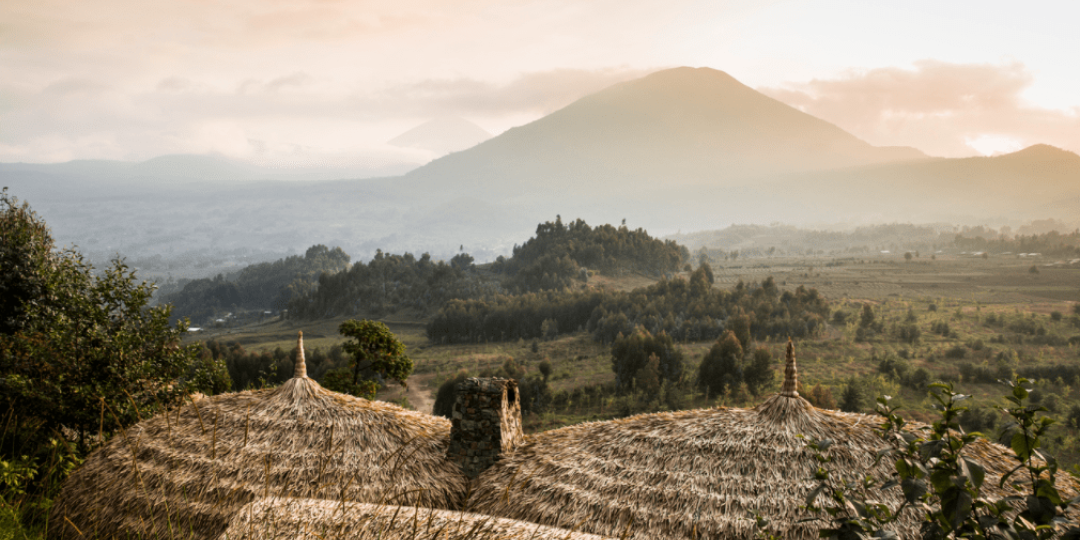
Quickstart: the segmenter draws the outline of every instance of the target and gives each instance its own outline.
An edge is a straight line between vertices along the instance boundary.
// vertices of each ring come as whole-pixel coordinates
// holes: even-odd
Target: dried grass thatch
[[[569,527],[580,522],[583,532],[620,537],[626,530],[633,539],[750,538],[757,532],[750,513],[758,513],[771,520],[782,538],[818,538],[819,524],[798,521],[809,516],[799,508],[815,485],[811,475],[818,465],[798,435],[836,441],[831,449],[833,473],[860,478],[869,473],[883,483],[894,470],[888,460],[874,466],[875,453],[885,445],[872,428],[880,421],[873,416],[815,409],[796,393],[794,355],[790,344],[785,389],[754,409],[723,408],[641,415],[619,420],[582,424],[533,435],[514,453],[505,457],[479,477],[479,484],[468,505],[475,512],[558,527]],[[1017,463],[1006,448],[983,440],[969,446],[966,452],[988,468],[984,492],[992,497],[1006,495],[996,488],[998,480]],[[898,531],[907,539],[918,536],[918,512],[908,512]],[[882,493],[882,502],[899,507],[898,489]],[[1067,489],[1076,490],[1075,481],[1064,479]]]
[[[387,540],[605,540],[600,536],[471,513],[363,503],[339,503],[331,501],[306,499],[260,499],[249,504],[239,511],[218,540],[328,540],[369,538]]]
[[[191,401],[187,406],[141,421],[96,451],[66,482],[50,514],[49,538],[102,538],[125,537],[158,538],[218,538],[238,509],[257,499],[272,496],[417,505],[436,508],[457,508],[467,485],[457,466],[445,459],[451,422],[393,405],[329,392],[307,377],[301,355],[294,377],[278,388],[234,393]]]

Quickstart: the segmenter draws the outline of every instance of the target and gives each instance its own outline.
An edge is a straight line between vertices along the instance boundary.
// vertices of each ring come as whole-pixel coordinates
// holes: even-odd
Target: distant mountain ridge
[[[464,150],[489,139],[493,136],[475,124],[459,117],[443,117],[428,121],[388,141],[390,145],[409,148],[417,148],[429,151],[441,156],[451,152]]]
[[[0,184],[43,211],[62,243],[75,242],[103,253],[164,253],[198,249],[257,249],[277,253],[321,243],[339,246],[361,258],[375,249],[454,254],[462,244],[472,253],[507,254],[512,244],[555,215],[597,224],[627,222],[631,228],[641,227],[656,235],[685,231],[721,229],[735,223],[837,224],[910,223],[988,224],[1054,218],[1073,223],[1080,214],[1080,155],[1047,145],[1035,145],[1007,155],[956,159],[932,158],[912,148],[877,148],[829,123],[767,97],[717,70],[677,68],[609,87],[534,122],[433,161],[419,169],[360,180],[324,182],[223,182],[213,175],[244,174],[244,167],[205,156],[167,156],[139,164],[83,160],[53,165],[0,164]],[[115,178],[127,179],[106,186],[86,179]]]
[[[399,175],[414,168],[417,163],[404,163],[370,167],[352,166],[268,167],[212,154],[173,154],[159,156],[140,162],[112,160],[74,160],[66,162],[45,164],[31,163],[0,163],[0,181],[13,186],[49,187],[68,186],[87,187],[88,182],[111,184],[142,184],[148,181],[165,181],[174,183],[225,182],[263,180],[331,180],[351,178],[367,178]],[[46,182],[52,186],[43,186]]]

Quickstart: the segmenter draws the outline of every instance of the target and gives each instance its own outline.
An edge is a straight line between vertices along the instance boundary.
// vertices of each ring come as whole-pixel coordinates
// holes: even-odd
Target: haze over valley
[[[340,247],[363,260],[377,251],[427,253],[447,259],[462,248],[483,262],[508,253],[540,223],[560,215],[596,223],[625,223],[659,234],[721,229],[734,224],[783,224],[832,229],[879,223],[941,224],[947,227],[985,225],[1018,227],[1035,220],[1056,219],[1065,227],[1076,227],[1080,211],[1080,155],[1044,143],[993,157],[937,158],[910,147],[875,147],[831,124],[749,88],[722,71],[706,68],[673,68],[608,87],[541,118],[488,139],[482,129],[460,118],[431,121],[390,141],[445,154],[457,144],[463,148],[407,171],[403,167],[361,171],[327,168],[273,169],[219,156],[175,155],[137,163],[87,160],[53,164],[0,164],[0,175],[13,194],[27,200],[48,220],[61,244],[75,244],[101,262],[117,252],[134,260],[165,259],[181,278],[217,271],[223,266],[274,259],[318,243]]]

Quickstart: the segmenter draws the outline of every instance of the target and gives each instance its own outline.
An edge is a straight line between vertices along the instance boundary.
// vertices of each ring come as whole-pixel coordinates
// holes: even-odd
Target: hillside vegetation
[[[160,301],[173,304],[173,320],[184,317],[198,321],[226,312],[236,312],[242,310],[280,309],[285,307],[291,298],[305,294],[314,288],[317,279],[324,273],[341,271],[347,268],[350,257],[338,247],[331,249],[323,245],[309,247],[304,256],[291,256],[276,261],[250,265],[237,272],[226,275],[220,274],[214,278],[198,279],[185,283],[179,291],[165,296]]]
[[[450,301],[496,299],[511,293],[560,290],[578,286],[587,281],[589,269],[611,274],[640,273],[656,277],[676,271],[688,256],[688,252],[673,242],[652,238],[644,231],[606,225],[591,227],[580,219],[567,226],[559,219],[540,224],[534,237],[515,249],[512,258],[500,257],[495,263],[478,268],[469,254],[461,252],[448,262],[434,261],[426,253],[418,259],[411,254],[389,255],[380,252],[368,263],[356,263],[346,270],[320,276],[315,286],[305,293],[295,296],[288,304],[289,318],[312,319],[361,313],[391,313],[404,309],[414,309],[424,314],[434,313]]]
[[[539,224],[535,236],[520,246],[515,246],[510,260],[500,257],[491,269],[497,273],[508,276],[506,287],[518,292],[562,289],[587,280],[589,270],[615,275],[629,273],[637,273],[657,277],[678,271],[682,263],[689,259],[689,251],[671,240],[665,241],[651,237],[644,229],[629,230],[625,225],[617,228],[609,224],[593,227],[579,219],[566,226],[558,216],[555,221]]]
[[[604,290],[534,293],[515,296],[502,296],[489,300],[460,300],[450,302],[436,314],[427,327],[428,338],[437,343],[459,343],[541,338],[552,338],[560,334],[584,330],[602,343],[612,343],[619,334],[629,334],[639,325],[652,333],[665,333],[681,341],[713,340],[719,337],[732,317],[742,322],[759,339],[781,336],[805,337],[815,335],[829,316],[829,308],[816,290],[799,287],[795,291],[781,292],[771,277],[759,284],[738,283],[732,290],[713,288],[712,271],[704,264],[688,279],[665,279],[654,285],[628,292]]]

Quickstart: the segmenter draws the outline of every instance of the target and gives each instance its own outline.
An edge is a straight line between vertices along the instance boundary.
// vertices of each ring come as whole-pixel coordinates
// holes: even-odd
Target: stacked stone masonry
[[[502,378],[469,378],[456,386],[456,396],[451,420],[452,424],[448,458],[457,463],[468,477],[474,478],[493,464],[502,456],[510,452],[523,441],[520,406],[516,381]]]

